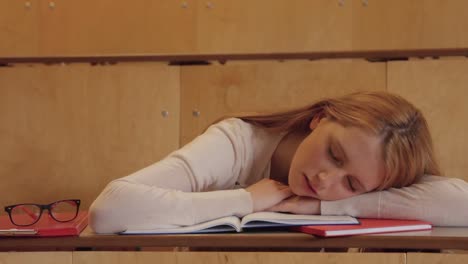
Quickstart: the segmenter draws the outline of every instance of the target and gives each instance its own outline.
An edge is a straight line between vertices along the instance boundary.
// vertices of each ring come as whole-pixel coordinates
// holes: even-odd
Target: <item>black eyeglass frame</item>
[[[51,218],[58,222],[68,222],[73,220],[78,216],[79,208],[81,203],[81,199],[63,199],[65,200],[61,200],[53,202],[49,204],[39,204],[27,203],[5,206],[4,210],[8,213],[11,223],[12,223],[17,226],[29,226],[33,225],[39,221],[42,216],[42,214],[44,210],[48,210],[49,214]],[[25,206],[23,205],[36,206],[40,208],[40,212],[37,218],[33,223],[24,225],[15,223],[14,221],[11,213],[14,208],[18,206]],[[52,209],[54,204],[60,203],[62,202],[74,202],[76,206],[76,211],[74,217],[68,220],[63,221],[63,220],[56,219],[51,212],[51,208]]]

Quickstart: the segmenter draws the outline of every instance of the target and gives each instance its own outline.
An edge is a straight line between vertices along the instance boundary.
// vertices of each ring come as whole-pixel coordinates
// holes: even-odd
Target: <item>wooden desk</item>
[[[304,251],[319,248],[391,248],[420,249],[468,249],[468,228],[457,228],[437,227],[430,231],[410,232],[331,238],[320,238],[305,234],[284,232],[260,233],[209,234],[187,235],[129,235],[125,236],[113,235],[96,235],[88,228],[78,237],[44,238],[0,238],[0,251],[10,250],[14,249],[19,251],[46,250],[53,248],[68,250],[82,248],[96,249],[103,248],[107,250],[114,248],[118,250],[122,248],[127,248],[137,250],[142,247],[181,247],[200,248],[217,250],[219,248],[231,248],[240,251],[244,250],[281,249],[293,249]]]

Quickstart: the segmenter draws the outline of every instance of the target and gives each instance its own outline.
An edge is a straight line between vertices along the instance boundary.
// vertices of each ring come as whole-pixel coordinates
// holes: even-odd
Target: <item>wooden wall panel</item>
[[[34,264],[72,264],[72,252],[0,252],[0,263],[11,264],[36,263]]]
[[[353,0],[352,43],[352,48],[358,50],[393,49],[412,49],[420,47],[422,36],[423,20],[422,1],[408,1],[404,0],[382,1],[371,1]]]
[[[351,3],[340,5],[339,1],[317,0],[319,1],[299,0],[256,1],[246,0],[231,1],[227,0],[215,0],[211,1],[200,1],[197,17],[197,33],[198,53],[249,53],[280,52],[320,51],[343,50],[349,50],[351,46]]]
[[[228,65],[199,66],[181,67],[181,145],[187,143],[215,120],[227,114],[255,111],[279,111],[308,104],[322,97],[339,95],[359,90],[386,90],[386,68],[384,63],[369,63],[364,61],[342,60],[332,60],[328,61],[306,61],[250,63]],[[192,111],[200,111],[198,118]]]
[[[73,252],[73,264],[96,264],[119,263],[123,264],[130,263],[138,264],[161,263],[196,264],[217,264],[226,263],[239,264],[243,263],[274,264],[281,264],[285,263],[298,264],[323,264],[346,263],[360,263],[405,264],[405,253],[364,253],[310,253],[296,252],[292,253],[284,252]]]
[[[176,263],[176,257],[175,252],[103,252],[105,251],[97,252],[79,252],[75,251],[73,254],[73,264],[112,264],[116,263],[123,264],[145,264],[156,263],[165,264]]]
[[[75,1],[62,0],[48,1],[31,0],[27,1],[12,0],[0,2],[0,56],[6,57],[15,56],[99,56],[157,54],[203,54],[295,52],[307,52],[418,49],[468,48],[468,38],[466,33],[468,2],[461,0],[439,1],[435,0],[413,1],[400,0],[388,1],[339,0],[335,1],[321,0],[314,1],[302,0],[253,1],[243,0],[234,1],[224,0],[203,1],[199,0],[174,1],[170,0],[144,0],[133,2],[118,0],[93,1],[89,0]]]
[[[350,264],[360,263],[367,264],[373,263],[390,264],[405,264],[405,257],[403,253],[389,253],[385,254],[377,253],[368,253],[364,254],[360,253],[310,253],[288,252],[257,252],[247,253],[234,252],[230,253],[219,253],[221,258],[225,258],[225,263],[233,263],[237,264],[248,263],[258,263],[267,264],[271,263],[278,264],[286,263],[299,264],[333,264],[337,263]]]
[[[38,25],[39,15],[38,8],[39,0],[19,1],[21,0],[9,0],[7,1],[0,1],[0,57],[5,56],[28,56],[37,55],[38,51],[38,38],[39,32]]]
[[[436,254],[432,253],[407,253],[407,264],[463,264],[468,263],[468,254],[444,254],[440,253]]]
[[[82,198],[84,207],[89,205],[108,182],[115,178],[124,176],[156,161],[178,147],[179,115],[179,68],[153,63],[142,63],[107,66],[72,65],[62,66],[23,66],[0,69],[0,179],[4,182],[0,186],[0,204],[4,205],[21,202],[50,202],[57,199],[70,198]],[[169,114],[165,119],[161,113],[165,109]]]
[[[468,47],[468,34],[466,34],[468,26],[468,1],[462,0],[439,1],[435,0],[425,0],[421,8],[424,13],[423,17],[424,21],[424,26],[421,30],[422,37],[420,45],[421,48],[455,48]]]
[[[51,9],[45,2],[41,7],[41,29],[40,56],[65,55],[70,56],[83,55],[99,55],[159,53],[190,53],[194,51],[194,34],[195,34],[193,1],[184,1],[191,4],[188,9],[181,6],[183,1],[161,0],[141,0],[132,2],[126,1],[105,0],[101,1],[83,0],[79,1],[55,0],[55,8]]]
[[[468,60],[422,60],[420,61],[390,62],[388,66],[388,90],[402,95],[409,100],[422,110],[428,120],[434,140],[435,146],[442,168],[447,176],[462,178],[468,181],[468,166],[466,159],[468,152],[468,139],[465,132],[468,128],[467,118],[468,114],[468,106],[465,101],[468,96],[467,84],[468,84]]]
[[[468,46],[468,38],[466,32],[468,25],[468,20],[466,19],[468,7],[468,2],[463,0],[439,1],[435,0],[413,1],[402,0],[386,1],[371,1],[353,0],[352,50],[368,50],[423,49],[452,48],[460,48]]]

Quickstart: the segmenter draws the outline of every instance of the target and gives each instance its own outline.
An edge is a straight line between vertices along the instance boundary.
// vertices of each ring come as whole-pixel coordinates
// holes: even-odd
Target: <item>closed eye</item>
[[[347,176],[346,178],[347,178],[348,187],[352,192],[356,192],[356,188],[353,186],[353,181],[352,183],[351,177]]]
[[[331,144],[328,149],[328,153],[332,161],[339,166],[342,166],[342,162],[336,155],[333,151],[332,146],[331,148]]]

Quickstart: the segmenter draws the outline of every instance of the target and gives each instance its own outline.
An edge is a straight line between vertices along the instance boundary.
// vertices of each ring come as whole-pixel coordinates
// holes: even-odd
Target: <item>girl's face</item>
[[[381,138],[371,134],[360,128],[354,127],[345,127],[324,117],[320,121],[313,120],[310,124],[312,131],[301,143],[295,153],[289,170],[288,183],[293,193],[300,196],[306,196],[324,200],[339,200],[374,190],[380,185],[384,178],[385,171],[382,156]]]

